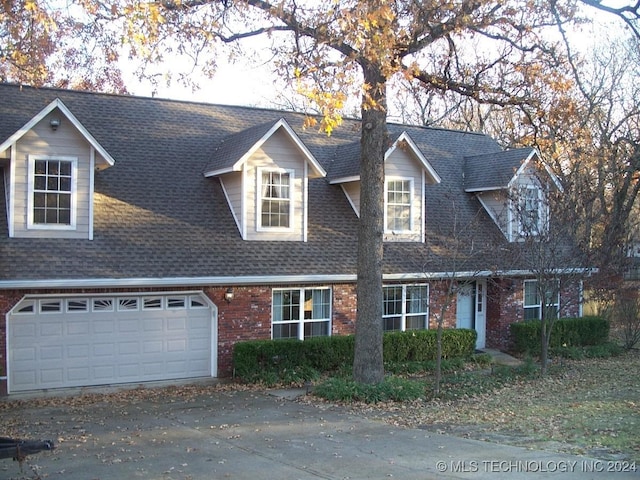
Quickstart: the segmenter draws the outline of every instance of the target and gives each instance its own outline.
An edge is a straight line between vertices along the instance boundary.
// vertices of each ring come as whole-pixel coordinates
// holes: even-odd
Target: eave
[[[311,275],[240,276],[182,277],[141,278],[94,278],[19,280],[8,280],[0,281],[0,290],[12,290],[16,289],[25,290],[94,288],[192,287],[242,285],[250,286],[255,285],[319,284],[354,283],[358,279],[356,274],[319,274]],[[533,270],[497,270],[438,272],[419,272],[382,275],[384,281],[409,281],[500,277],[525,277],[535,275]],[[596,272],[597,268],[589,267],[574,267],[570,268],[557,268],[548,273],[555,275],[588,274]]]

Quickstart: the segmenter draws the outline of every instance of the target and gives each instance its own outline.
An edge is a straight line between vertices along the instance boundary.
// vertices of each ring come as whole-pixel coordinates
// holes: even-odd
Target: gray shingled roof
[[[334,157],[327,175],[328,180],[331,182],[342,179],[349,178],[359,177],[360,173],[360,141],[349,143],[337,146],[334,150]]]
[[[228,136],[223,140],[211,154],[211,160],[205,168],[205,172],[216,171],[231,167],[247,153],[259,140],[263,138],[278,120],[254,126]]]
[[[518,148],[499,152],[465,157],[465,163],[464,167],[465,177],[465,190],[468,192],[493,190],[506,188],[524,161],[534,152],[534,148]]]
[[[0,143],[9,137],[52,101],[58,97],[117,162],[114,167],[95,173],[94,240],[8,238],[7,215],[0,215],[0,281],[70,279],[161,279],[207,277],[229,277],[238,281],[251,276],[326,275],[352,275],[356,274],[357,218],[339,185],[331,185],[326,177],[309,180],[308,242],[255,242],[242,241],[218,179],[204,177],[202,171],[217,164],[216,148],[222,147],[238,152],[269,125],[284,117],[325,170],[331,171],[342,149],[350,153],[359,140],[359,122],[349,119],[330,136],[302,128],[304,117],[298,113],[146,98],[0,85]],[[474,133],[390,124],[390,135],[397,135],[406,129],[443,180],[440,184],[426,187],[426,243],[386,243],[384,271],[388,274],[446,272],[453,268],[448,235],[461,225],[473,226],[474,245],[507,243],[474,196],[464,192],[463,173],[466,157],[497,154],[501,148],[490,137]],[[475,258],[465,269],[516,268],[493,255]],[[0,180],[0,211],[6,212],[4,182]],[[243,138],[238,132],[253,133]]]

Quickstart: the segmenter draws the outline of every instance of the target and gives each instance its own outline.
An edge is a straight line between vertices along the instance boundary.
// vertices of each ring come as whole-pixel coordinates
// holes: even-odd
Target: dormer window
[[[258,177],[260,180],[259,191],[261,192],[259,206],[259,224],[261,229],[289,229],[291,225],[292,209],[292,190],[293,172],[286,170],[269,170],[259,169],[259,173]]]
[[[528,186],[521,189],[520,207],[520,230],[522,236],[538,235],[542,230],[542,201],[540,188],[533,186]]]
[[[412,217],[413,183],[411,179],[390,179],[386,181],[385,230],[388,232],[409,232],[413,229],[411,223]]]
[[[45,157],[29,156],[29,165],[28,228],[75,228],[76,219],[75,208],[77,159],[69,157]]]

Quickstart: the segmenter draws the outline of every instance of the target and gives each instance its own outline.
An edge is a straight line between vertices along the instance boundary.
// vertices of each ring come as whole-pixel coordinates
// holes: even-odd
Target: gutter
[[[357,279],[357,274],[324,275],[315,275],[251,276],[232,277],[224,276],[206,277],[114,278],[15,280],[0,281],[0,290],[19,289],[86,288],[130,288],[153,287],[186,287],[246,285],[309,284],[336,283],[355,283]],[[474,278],[501,277],[518,277],[535,275],[536,271],[528,270],[506,270],[502,271],[483,270],[479,271],[441,272],[421,272],[383,275],[383,281],[398,281],[441,280],[455,278],[465,279]],[[549,272],[556,275],[581,274],[589,274],[597,272],[597,268],[583,268],[559,269]]]

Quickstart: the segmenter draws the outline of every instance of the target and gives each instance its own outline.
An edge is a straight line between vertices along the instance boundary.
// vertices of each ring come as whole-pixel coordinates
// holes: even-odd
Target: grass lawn
[[[552,366],[549,376],[541,378],[537,375],[513,376],[475,372],[463,372],[446,376],[442,397],[398,405],[389,404],[361,406],[363,410],[383,416],[390,423],[502,443],[584,455],[607,459],[616,459],[640,462],[640,352],[634,351],[609,359],[564,360]]]

